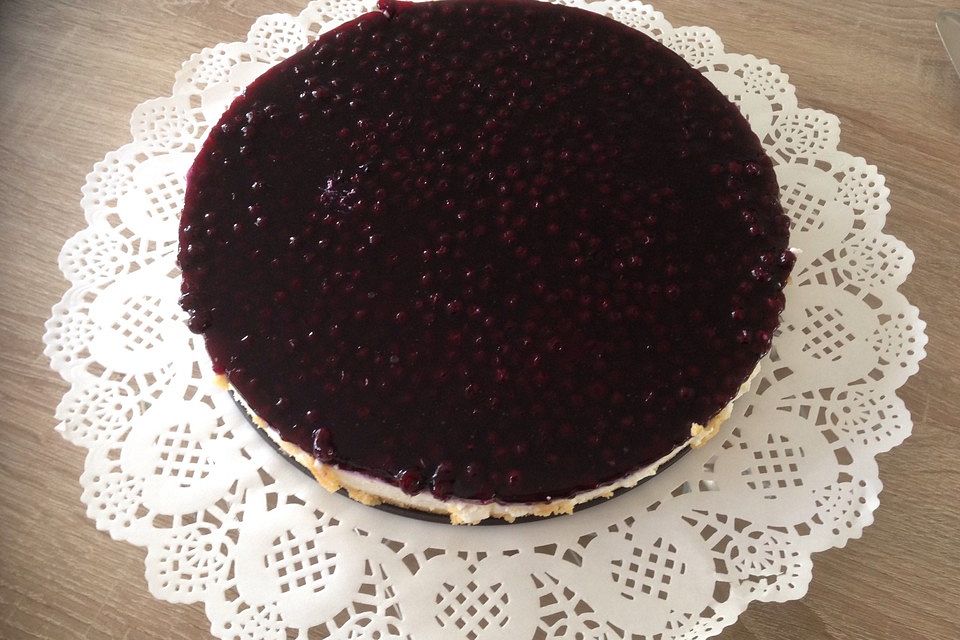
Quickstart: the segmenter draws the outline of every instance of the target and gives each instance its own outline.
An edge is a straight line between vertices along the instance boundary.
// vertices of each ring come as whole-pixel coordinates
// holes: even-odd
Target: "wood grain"
[[[77,483],[84,455],[54,433],[54,408],[66,387],[48,368],[40,340],[44,320],[66,286],[55,264],[62,242],[84,226],[78,192],[91,165],[128,140],[127,120],[137,102],[167,93],[179,63],[204,46],[242,38],[255,16],[273,11],[298,12],[296,1],[214,0],[2,0],[0,4],[0,380],[2,435],[0,456],[0,638],[209,638],[208,623],[200,606],[172,605],[150,597],[143,576],[143,551],[96,531],[84,514]],[[843,148],[878,165],[889,181],[893,208],[886,227],[917,251],[917,263],[904,291],[928,321],[931,343],[920,371],[901,392],[914,416],[914,437],[880,461],[885,488],[875,524],[847,548],[817,554],[810,594],[798,603],[753,605],[723,637],[738,640],[912,639],[953,640],[960,636],[960,546],[955,541],[960,524],[960,491],[957,383],[960,379],[960,270],[960,85],[937,39],[933,23],[938,7],[933,2],[881,0],[789,0],[776,3],[754,0],[708,3],[663,0],[657,5],[674,24],[705,24],[717,29],[729,50],[754,53],[780,63],[798,87],[801,103],[839,114],[843,124]]]

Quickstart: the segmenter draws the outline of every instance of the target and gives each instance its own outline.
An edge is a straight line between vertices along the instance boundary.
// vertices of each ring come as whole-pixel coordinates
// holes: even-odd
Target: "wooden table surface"
[[[105,153],[128,141],[127,117],[138,102],[167,93],[180,62],[202,47],[243,38],[252,19],[267,12],[298,12],[302,4],[292,0],[0,0],[0,402],[0,638],[206,638],[210,632],[201,606],[172,605],[150,597],[143,575],[143,551],[95,530],[78,497],[84,454],[54,433],[54,409],[65,388],[40,352],[43,323],[66,286],[55,264],[62,242],[84,226],[79,200],[85,174]],[[843,125],[843,149],[877,164],[888,179],[893,207],[886,228],[914,248],[918,262],[903,290],[929,323],[929,356],[901,393],[914,415],[914,435],[901,447],[879,459],[885,488],[875,524],[846,548],[816,555],[810,592],[803,600],[784,604],[754,604],[723,637],[733,639],[960,639],[960,471],[960,402],[956,397],[960,363],[960,86],[933,28],[938,3],[906,0],[738,0],[720,3],[662,0],[657,5],[674,24],[707,24],[718,31],[729,51],[749,52],[776,61],[790,74],[802,103],[838,114]]]

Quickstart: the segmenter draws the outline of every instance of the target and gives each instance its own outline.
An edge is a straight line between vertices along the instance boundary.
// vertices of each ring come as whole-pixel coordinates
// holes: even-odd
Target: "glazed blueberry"
[[[436,4],[381,0],[379,10],[341,26],[262,75],[235,101],[210,133],[190,172],[180,231],[183,298],[192,331],[202,333],[215,367],[283,438],[320,459],[392,484],[409,494],[428,491],[436,497],[523,502],[565,497],[609,483],[659,459],[689,438],[691,422],[705,423],[728,403],[770,345],[784,307],[783,286],[794,264],[773,166],[739,112],[698,72],[649,37],[597,14],[555,5],[511,0],[448,0]]]

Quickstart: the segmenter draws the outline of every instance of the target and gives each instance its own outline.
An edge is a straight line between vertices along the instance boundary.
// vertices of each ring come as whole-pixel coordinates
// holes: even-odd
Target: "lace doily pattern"
[[[727,53],[715,32],[703,27],[674,27],[654,8],[631,0],[583,4],[641,30],[677,51],[739,105],[777,163],[784,207],[793,219],[792,243],[802,251],[790,285],[783,326],[751,392],[739,400],[722,434],[651,481],[611,501],[567,517],[511,526],[456,528],[377,511],[324,491],[268,446],[246,422],[227,393],[214,385],[202,340],[187,332],[179,305],[176,239],[186,173],[209,128],[239,91],[268,67],[303,47],[316,35],[372,8],[373,0],[316,0],[299,15],[266,15],[254,22],[246,41],[217,45],[192,56],[177,74],[171,96],[145,101],[131,115],[132,142],[106,155],[88,176],[81,201],[88,226],[65,243],[59,265],[72,286],[52,312],[44,338],[51,365],[71,386],[56,411],[62,436],[89,451],[81,481],[88,516],[114,538],[147,548],[146,573],[151,594],[173,603],[203,602],[215,637],[235,639],[338,638],[461,638],[474,639],[609,638],[694,639],[716,635],[754,601],[785,601],[803,596],[811,577],[811,553],[843,545],[870,524],[881,487],[874,456],[899,444],[911,433],[910,414],[896,394],[924,356],[924,322],[897,289],[910,271],[914,256],[903,243],[883,232],[889,193],[877,168],[837,150],[841,130],[836,116],[797,106],[794,88],[777,65],[749,55]]]

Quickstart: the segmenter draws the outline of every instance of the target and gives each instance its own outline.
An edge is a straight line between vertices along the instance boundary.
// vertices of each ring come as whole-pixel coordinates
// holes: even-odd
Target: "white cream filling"
[[[455,498],[440,500],[425,490],[410,496],[396,486],[360,473],[317,461],[313,455],[297,446],[283,440],[278,432],[257,416],[238,392],[233,394],[253,420],[280,448],[312,473],[324,488],[334,491],[344,487],[352,499],[368,504],[388,503],[405,508],[449,515],[453,524],[475,524],[489,518],[498,518],[510,521],[526,516],[545,516],[572,512],[576,506],[598,498],[611,497],[616,490],[635,486],[641,481],[657,473],[660,468],[689,446],[696,448],[704,444],[717,433],[721,424],[731,415],[733,402],[747,391],[760,368],[758,364],[749,377],[741,386],[736,396],[706,425],[692,424],[690,438],[657,461],[611,483],[566,498],[528,503],[515,503],[481,502]],[[231,388],[225,376],[218,376],[217,384],[225,388]]]

